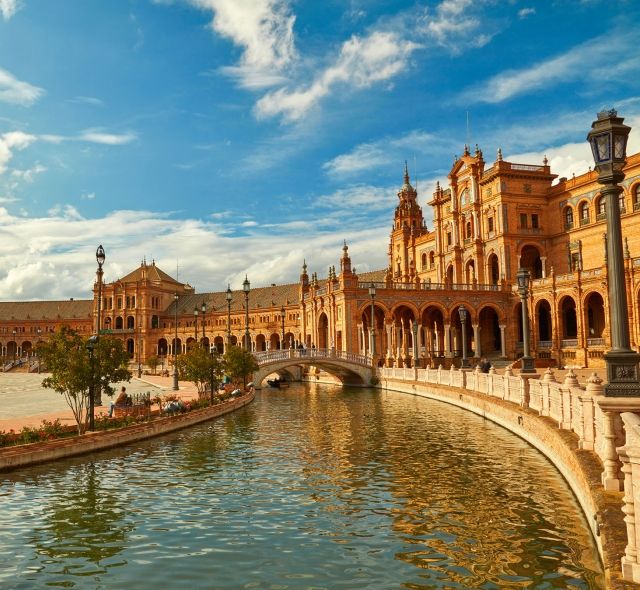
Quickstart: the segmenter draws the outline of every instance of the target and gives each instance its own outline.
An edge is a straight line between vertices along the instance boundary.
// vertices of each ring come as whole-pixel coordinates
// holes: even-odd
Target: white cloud
[[[619,64],[621,55],[634,55],[636,41],[631,36],[623,34],[614,35],[611,33],[575,47],[563,54],[540,62],[526,69],[504,71],[490,79],[464,91],[459,97],[459,101],[465,103],[499,103],[520,95],[542,89],[552,85],[577,80],[592,80],[601,85],[602,81],[597,72],[602,72],[610,79],[623,73],[628,76],[630,71],[638,71],[640,67],[640,60],[634,57],[624,61],[625,67],[619,72],[609,64]],[[585,69],[584,64],[589,64],[589,68]]]
[[[340,84],[363,88],[391,79],[406,69],[410,55],[421,46],[411,41],[403,40],[394,32],[375,31],[366,37],[354,36],[343,44],[340,53],[334,63],[319,74],[313,82],[306,88],[291,90],[283,88],[265,95],[257,102],[255,111],[258,118],[281,116],[287,121],[291,122],[299,120],[318,102],[329,94],[336,85]]]
[[[93,106],[104,106],[104,102],[100,99],[96,97],[84,96],[77,96],[68,100],[68,102],[79,104],[85,104]]]
[[[13,157],[13,152],[16,150],[23,150],[36,140],[35,136],[19,131],[13,131],[0,135],[0,174],[3,174],[7,169],[9,160]]]
[[[320,196],[314,200],[316,206],[340,209],[351,210],[355,208],[368,211],[375,210],[387,210],[391,212],[395,204],[396,194],[399,188],[389,187],[381,188],[381,187],[369,185],[355,185],[343,189],[339,189],[332,194]]]
[[[45,142],[57,144],[67,141],[77,141],[101,144],[106,145],[123,145],[131,142],[137,140],[137,134],[130,132],[119,134],[109,133],[100,128],[85,130],[75,136],[65,136],[53,134],[43,134],[38,137]]]
[[[536,8],[527,7],[523,8],[518,11],[518,16],[521,20],[529,16],[536,14]]]
[[[21,4],[16,0],[0,0],[0,13],[5,21],[7,21],[21,8]]]
[[[44,90],[28,83],[17,79],[9,71],[0,68],[0,102],[4,102],[12,104],[17,104],[23,106],[30,106],[44,95]]]
[[[47,169],[46,167],[38,163],[36,163],[32,168],[24,170],[14,169],[11,173],[12,177],[20,179],[27,183],[31,183],[34,182],[36,175],[40,174],[46,171]]]
[[[190,0],[195,6],[214,12],[214,17],[210,26],[214,32],[231,40],[234,44],[243,48],[243,52],[239,65],[222,69],[223,72],[237,79],[241,86],[248,88],[261,88],[281,82],[283,78],[278,74],[289,66],[296,56],[293,28],[295,20],[287,0]]]
[[[387,224],[350,230],[334,221],[332,230],[320,229],[313,223],[305,224],[303,230],[295,220],[266,228],[246,228],[241,235],[235,235],[236,219],[221,222],[190,219],[176,219],[169,215],[146,211],[114,211],[101,218],[85,218],[74,206],[58,205],[47,216],[36,218],[10,214],[6,208],[0,207],[0,222],[5,230],[0,233],[0,298],[4,300],[89,298],[95,277],[95,249],[101,242],[106,250],[105,281],[113,281],[137,267],[144,256],[149,261],[154,259],[159,267],[175,277],[176,259],[180,269],[179,279],[195,286],[198,292],[224,290],[229,281],[233,289],[239,289],[246,272],[253,287],[279,283],[297,282],[303,259],[307,260],[310,272],[316,270],[322,279],[329,265],[339,265],[343,237],[347,237],[353,262],[361,271],[386,266]],[[118,232],[104,231],[117,226]]]

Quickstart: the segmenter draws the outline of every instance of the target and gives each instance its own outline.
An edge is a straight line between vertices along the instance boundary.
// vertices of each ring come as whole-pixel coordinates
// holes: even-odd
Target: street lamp
[[[227,324],[227,345],[225,351],[231,344],[231,331],[230,318],[231,312],[232,292],[230,288],[230,284],[229,283],[226,292],[226,298],[228,311]]]
[[[246,274],[243,283],[243,289],[245,297],[245,348],[250,351],[250,346],[249,323],[249,301],[250,283]]]
[[[37,362],[37,369],[38,375],[40,372],[40,361],[39,354],[37,354],[38,349],[36,345]],[[40,339],[42,331],[40,327],[37,327],[37,330],[36,330],[38,338],[38,344],[40,343]]]
[[[202,325],[203,341],[203,347],[204,349],[206,345],[205,342],[205,317],[207,309],[207,307],[206,302],[203,301],[201,305],[202,320],[201,321]]]
[[[12,332],[13,336],[14,347],[13,350],[13,363],[15,364],[16,355],[17,351],[17,339],[16,341],[17,330],[14,328]]]
[[[103,272],[102,268],[106,258],[105,251],[102,245],[99,245],[96,251],[96,260],[98,265],[97,272],[98,299],[97,304],[96,335],[99,336],[101,327],[101,312],[102,294]],[[101,394],[101,386],[96,389],[94,387],[94,394],[95,398],[94,401],[95,405],[102,405]]]
[[[195,305],[193,315],[194,313],[194,322],[195,342],[197,346],[198,332],[198,316],[199,312],[197,306],[196,307]]]
[[[138,325],[137,330],[138,334],[137,351],[138,366],[137,373],[138,378],[141,378],[142,374],[141,359],[141,352],[142,340],[141,327],[142,326]]]
[[[177,357],[178,328],[178,299],[179,297],[177,291],[174,295],[175,315],[174,322],[175,330],[174,347],[173,345],[174,353],[174,363],[173,386],[173,390],[175,391],[179,390],[178,378]]]
[[[282,331],[281,349],[285,349],[285,310],[284,306],[282,306],[281,311]]]
[[[90,367],[90,379],[88,395],[89,407],[89,425],[88,427],[89,431],[93,431],[95,427],[95,370],[93,358],[94,356],[94,349],[98,342],[98,335],[91,335],[88,339],[85,345],[88,351]]]
[[[461,368],[469,368],[470,366],[467,356],[467,337],[466,324],[468,313],[465,307],[462,305],[458,307],[458,311],[461,323],[462,339],[462,357]]]
[[[374,302],[376,294],[376,288],[374,283],[372,282],[369,287],[368,291],[371,299],[371,336],[370,347],[372,362],[375,357],[375,312]]]
[[[523,344],[523,355],[521,358],[521,373],[535,373],[534,359],[530,356],[529,329],[528,298],[530,281],[530,272],[524,268],[520,268],[516,274],[519,295],[521,300],[522,316]]]
[[[598,174],[598,182],[602,185],[601,196],[605,199],[607,234],[607,263],[609,308],[611,335],[611,349],[603,355],[607,366],[607,382],[605,389],[605,396],[640,396],[640,384],[638,374],[638,365],[640,355],[631,349],[630,345],[626,286],[625,279],[619,199],[622,188],[618,185],[626,177],[622,169],[625,163],[627,138],[631,128],[623,123],[623,118],[618,116],[615,110],[599,112],[587,137],[590,144],[595,162],[595,170]]]

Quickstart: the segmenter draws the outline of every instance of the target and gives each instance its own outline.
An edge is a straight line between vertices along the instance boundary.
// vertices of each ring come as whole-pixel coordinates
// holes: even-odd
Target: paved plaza
[[[12,429],[18,430],[24,426],[35,426],[40,425],[43,419],[52,419],[59,418],[62,423],[69,424],[76,424],[72,413],[65,401],[64,396],[52,390],[42,388],[41,383],[46,374],[8,373],[0,373],[0,431]],[[127,391],[131,394],[150,392],[152,396],[172,392],[173,381],[171,377],[145,376],[143,380],[133,377],[129,383],[123,382],[115,385],[116,391],[123,385],[127,386]],[[180,383],[180,396],[187,399],[195,394],[195,387],[190,383]],[[96,414],[108,411],[109,396],[103,395],[103,406],[96,407]]]

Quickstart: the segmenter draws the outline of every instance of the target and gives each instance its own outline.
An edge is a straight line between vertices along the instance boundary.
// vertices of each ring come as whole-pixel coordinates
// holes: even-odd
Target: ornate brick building
[[[496,160],[489,166],[477,146],[472,154],[466,146],[462,156],[454,162],[446,182],[438,184],[428,203],[433,213],[433,228],[428,227],[406,166],[390,233],[387,269],[357,275],[345,244],[337,268],[332,266],[322,280],[303,265],[299,283],[250,289],[248,300],[242,290],[201,294],[146,261],[126,276],[102,286],[101,329],[124,339],[135,366],[154,354],[166,358],[197,343],[223,352],[227,342],[242,343],[247,328],[245,302],[249,302],[248,329],[252,348],[257,351],[295,346],[329,348],[375,355],[379,364],[395,366],[444,362],[462,355],[462,342],[467,342],[467,356],[517,358],[522,352],[521,301],[513,289],[518,268],[527,268],[533,277],[529,302],[532,354],[540,364],[599,366],[609,345],[607,275],[605,258],[606,216],[595,172],[556,180],[545,158],[541,165],[505,162],[499,149]],[[36,343],[65,324],[89,335],[97,326],[97,284],[93,300],[0,303],[0,342],[6,365],[31,353]],[[621,203],[632,346],[637,349],[640,339],[640,153],[627,158]],[[460,305],[468,311],[463,339]]]

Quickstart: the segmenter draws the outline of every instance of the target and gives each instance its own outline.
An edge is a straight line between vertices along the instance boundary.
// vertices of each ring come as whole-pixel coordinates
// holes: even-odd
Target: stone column
[[[501,338],[501,356],[506,359],[506,344],[505,333],[506,325],[499,325]]]
[[[482,356],[481,350],[480,335],[480,325],[478,324],[473,325],[474,337],[474,355],[479,358]]]
[[[450,324],[444,323],[444,352],[445,356],[450,357],[451,355],[451,337]]]
[[[540,257],[542,269],[542,278],[546,278],[546,262],[547,258],[546,256],[542,256]]]
[[[434,343],[433,352],[438,354],[439,355],[441,351],[440,347],[439,334],[438,330],[437,323],[434,322]]]

